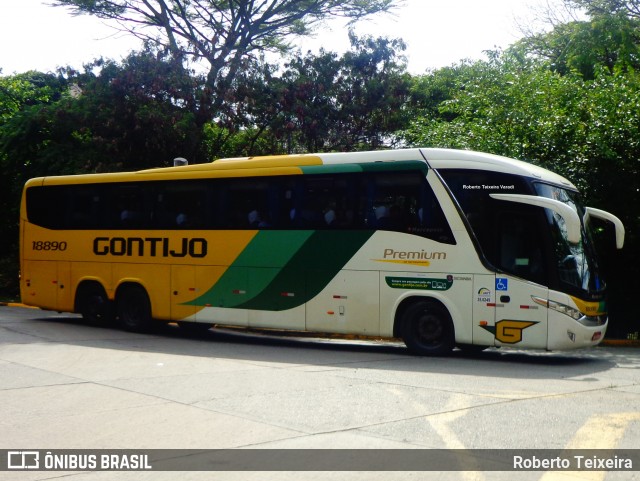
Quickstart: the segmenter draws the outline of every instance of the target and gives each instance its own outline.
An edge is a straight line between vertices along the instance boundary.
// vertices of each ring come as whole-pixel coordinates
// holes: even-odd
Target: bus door
[[[545,245],[541,220],[542,211],[537,207],[505,203],[499,206],[501,211],[496,218],[495,230],[497,235],[494,259],[501,271],[496,273],[494,286],[496,311],[494,332],[497,345],[510,345],[526,348],[547,348],[547,309],[534,303],[532,296],[548,299],[548,288],[544,286],[546,278]]]
[[[547,342],[547,310],[533,302],[532,296],[536,296],[544,299],[548,299],[548,288],[533,283],[507,274],[474,275],[473,343],[477,345],[492,346],[509,346],[546,348]]]
[[[547,309],[538,305],[533,301],[532,296],[548,299],[548,288],[510,275],[495,274],[495,303],[496,321],[494,326],[496,346],[514,346],[526,348],[540,348],[545,349],[547,345]]]

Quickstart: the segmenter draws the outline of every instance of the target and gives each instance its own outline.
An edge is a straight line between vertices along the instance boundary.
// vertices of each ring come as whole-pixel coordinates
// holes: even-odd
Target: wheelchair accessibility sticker
[[[496,278],[496,291],[507,291],[508,289],[508,279],[506,278]]]

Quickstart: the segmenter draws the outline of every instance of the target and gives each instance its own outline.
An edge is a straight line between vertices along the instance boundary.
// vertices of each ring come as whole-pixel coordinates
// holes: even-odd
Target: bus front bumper
[[[548,350],[566,350],[584,348],[598,345],[604,338],[608,325],[608,319],[605,314],[599,318],[605,321],[591,323],[587,323],[576,320],[566,315],[556,312],[550,310],[548,321]]]

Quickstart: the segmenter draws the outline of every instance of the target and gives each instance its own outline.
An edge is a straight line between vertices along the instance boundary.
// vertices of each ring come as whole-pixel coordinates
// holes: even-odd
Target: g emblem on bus
[[[533,321],[503,320],[496,322],[495,326],[480,326],[495,335],[496,340],[506,344],[515,344],[522,341],[523,334],[523,330],[537,323]]]

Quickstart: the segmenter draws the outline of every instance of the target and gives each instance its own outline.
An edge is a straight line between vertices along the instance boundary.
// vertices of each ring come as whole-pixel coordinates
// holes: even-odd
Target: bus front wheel
[[[150,300],[145,290],[141,287],[137,285],[123,286],[116,297],[118,323],[125,330],[137,332],[143,332],[150,329],[152,321]]]
[[[403,340],[411,352],[418,355],[443,355],[451,352],[455,344],[455,336],[454,329],[450,314],[445,307],[434,301],[422,300],[413,303],[406,309],[402,315],[401,335]]]

